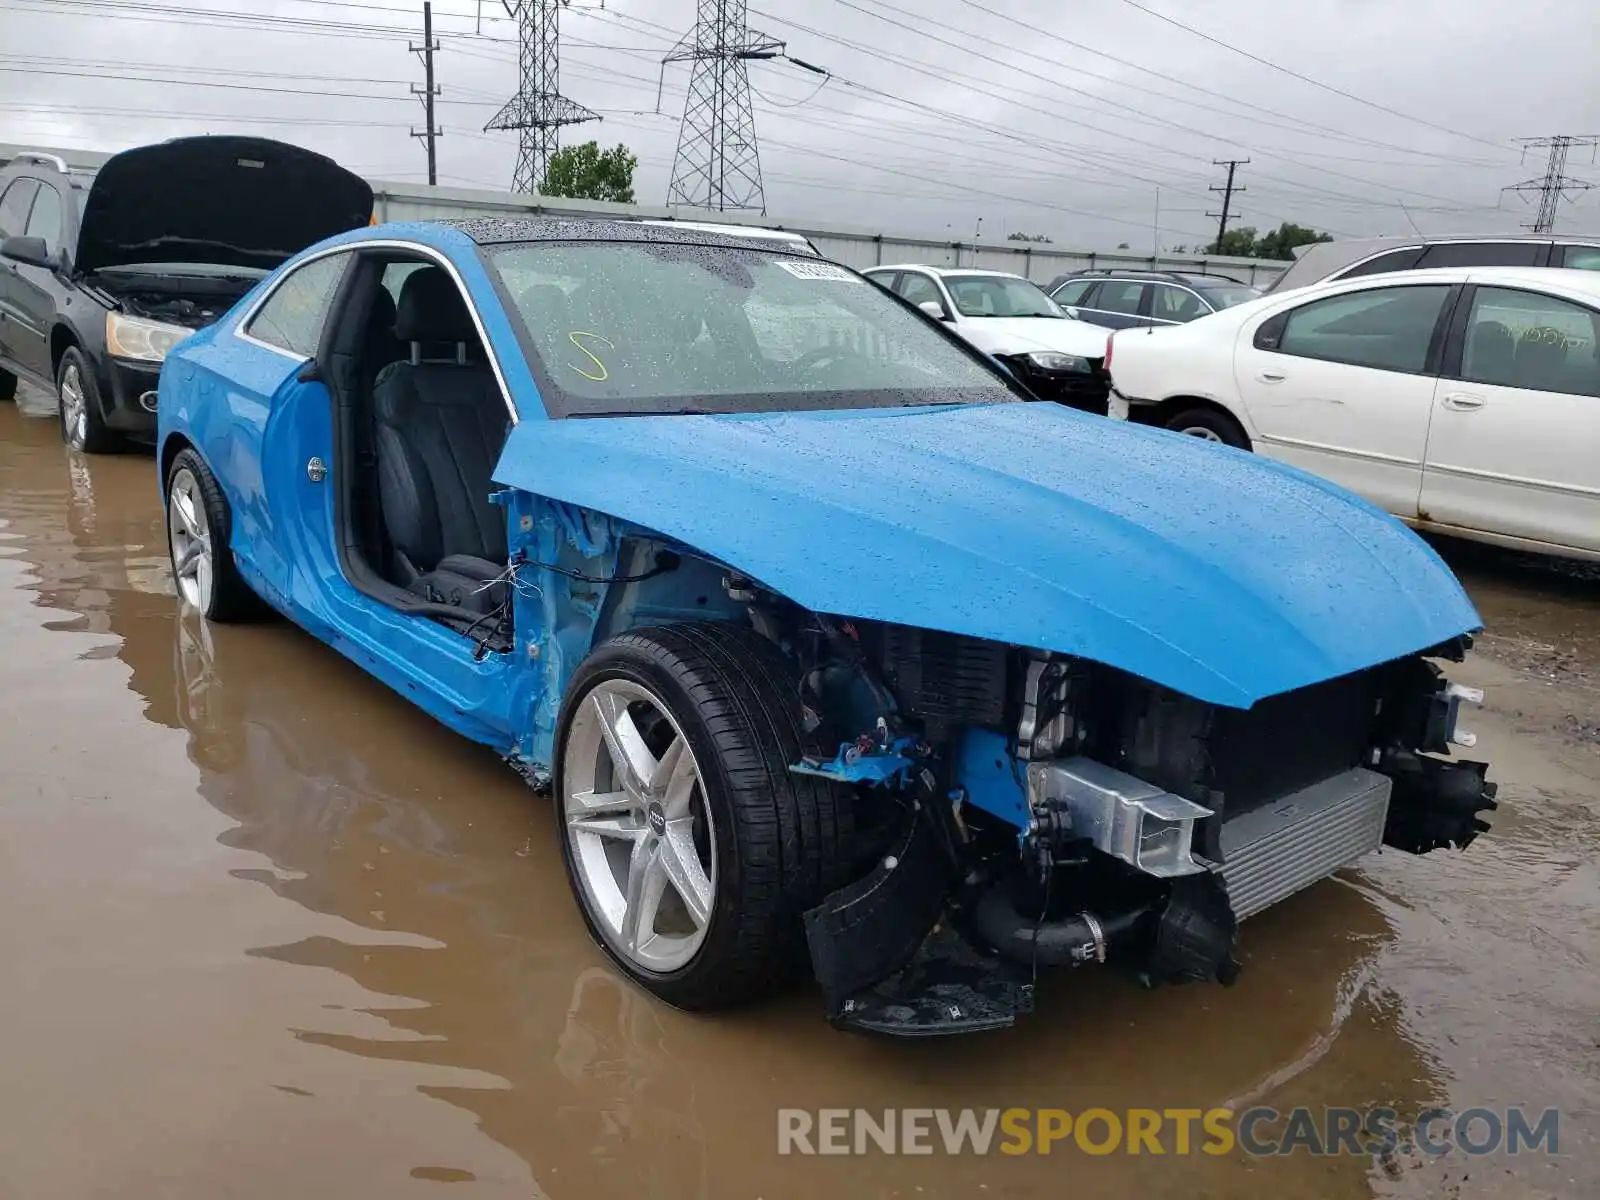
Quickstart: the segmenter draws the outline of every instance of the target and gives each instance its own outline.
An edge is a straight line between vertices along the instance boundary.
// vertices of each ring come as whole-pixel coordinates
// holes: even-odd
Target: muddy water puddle
[[[1507,801],[1493,832],[1460,856],[1382,856],[1251,921],[1238,986],[1138,990],[1118,977],[1085,973],[1044,981],[1037,1015],[1008,1034],[925,1045],[882,1044],[829,1031],[811,992],[714,1019],[671,1012],[623,983],[587,939],[561,873],[547,805],[488,753],[458,739],[285,623],[216,629],[179,614],[168,580],[157,492],[149,459],[69,457],[35,396],[0,411],[0,943],[0,1197],[627,1197],[1562,1196],[1600,1195],[1600,748],[1565,723],[1600,713],[1589,683],[1600,660],[1600,583],[1475,558],[1458,566],[1491,625],[1484,650],[1461,675],[1491,690],[1475,725]],[[1232,1104],[1561,1109],[1559,1154],[1366,1158],[1092,1155],[1064,1142],[1046,1155],[779,1157],[778,1108],[1208,1108]],[[1532,641],[1573,656],[1563,672],[1515,651]]]

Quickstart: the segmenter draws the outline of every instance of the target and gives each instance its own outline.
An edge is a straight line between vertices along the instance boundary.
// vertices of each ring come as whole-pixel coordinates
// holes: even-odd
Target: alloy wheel
[[[1215,443],[1223,443],[1224,439],[1214,430],[1203,426],[1191,426],[1177,430],[1181,433]]]
[[[70,445],[81,450],[84,446],[87,438],[87,425],[88,415],[84,384],[79,368],[74,362],[69,362],[62,373],[59,398],[62,428]]]
[[[646,687],[625,679],[606,679],[593,686],[573,717],[564,749],[563,767],[565,827],[582,901],[616,954],[649,972],[666,973],[685,967],[700,949],[714,911],[717,881],[715,834],[696,756],[665,704]]]
[[[204,614],[210,606],[214,582],[214,563],[212,539],[201,490],[193,473],[186,467],[174,474],[169,494],[168,523],[175,580],[183,601]]]

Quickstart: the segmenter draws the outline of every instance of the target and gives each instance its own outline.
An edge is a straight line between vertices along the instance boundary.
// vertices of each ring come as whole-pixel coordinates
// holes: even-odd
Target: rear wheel
[[[1250,449],[1250,441],[1243,428],[1229,415],[1217,409],[1205,407],[1197,407],[1181,411],[1164,422],[1164,428],[1205,440],[1220,443],[1246,450]]]
[[[0,401],[9,401],[15,398],[18,385],[17,376],[0,369]]]
[[[63,440],[70,446],[86,453],[108,453],[118,448],[120,439],[105,423],[93,370],[80,350],[76,346],[66,349],[59,366],[57,377],[60,428]]]
[[[718,1007],[759,996],[780,986],[805,960],[801,913],[839,885],[850,864],[848,796],[824,781],[787,770],[803,753],[796,677],[775,647],[748,629],[721,624],[689,624],[628,632],[598,647],[579,668],[567,692],[557,730],[554,805],[565,865],[586,924],[597,941],[632,978],[671,1004],[690,1009]]]

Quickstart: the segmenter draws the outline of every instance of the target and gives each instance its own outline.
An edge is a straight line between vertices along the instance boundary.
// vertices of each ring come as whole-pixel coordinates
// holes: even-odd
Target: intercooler
[[[1385,775],[1359,768],[1330,777],[1224,822],[1220,835],[1223,877],[1235,915],[1243,920],[1366,855],[1382,844],[1392,781]]]
[[[1246,918],[1350,864],[1382,845],[1392,783],[1388,776],[1358,767],[1263,801],[1238,815],[1225,816],[1217,839],[1220,864],[1214,866],[1194,856],[1196,824],[1214,817],[1211,810],[1088,757],[1078,757],[1028,765],[1029,807],[1036,813],[1064,810],[1071,831],[1098,849],[1153,877],[1174,879],[1218,868],[1236,918]]]

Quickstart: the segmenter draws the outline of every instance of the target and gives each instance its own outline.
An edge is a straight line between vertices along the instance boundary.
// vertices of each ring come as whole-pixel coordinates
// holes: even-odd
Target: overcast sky
[[[960,237],[1043,232],[1058,243],[1103,247],[1197,244],[1216,236],[1213,158],[1250,158],[1239,170],[1241,223],[1265,229],[1286,218],[1338,234],[1515,230],[1533,211],[1503,187],[1544,173],[1544,150],[1521,152],[1517,137],[1600,133],[1600,91],[1593,72],[1600,22],[1596,0],[1543,0],[1534,12],[1480,0],[1226,0],[1136,0],[1228,45],[1205,40],[1123,0],[753,0],[749,24],[786,42],[790,54],[834,73],[827,83],[783,60],[750,65],[771,215]],[[373,179],[425,180],[423,147],[407,136],[422,114],[407,88],[422,77],[404,30],[420,41],[421,0],[271,0],[0,0],[0,141],[110,150],[187,133],[249,131],[320,149]],[[564,131],[564,141],[625,142],[640,158],[635,190],[641,203],[664,203],[689,68],[669,67],[659,113],[655,112],[659,57],[694,20],[693,0],[579,0],[561,12],[563,93],[603,114],[604,121]],[[515,134],[484,134],[481,127],[516,86],[515,29],[498,0],[436,0],[443,184],[508,188],[515,159]],[[1557,229],[1600,233],[1600,187],[1563,206]],[[1569,173],[1600,183],[1592,149],[1573,152]]]

